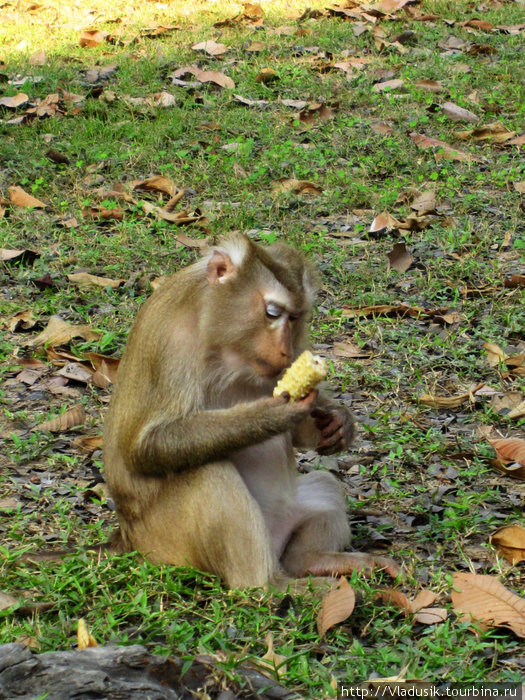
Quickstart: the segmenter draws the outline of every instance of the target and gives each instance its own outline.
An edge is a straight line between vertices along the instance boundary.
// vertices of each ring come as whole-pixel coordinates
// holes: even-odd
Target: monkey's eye
[[[266,316],[271,319],[276,319],[281,316],[283,311],[281,307],[274,303],[270,302],[266,305]]]

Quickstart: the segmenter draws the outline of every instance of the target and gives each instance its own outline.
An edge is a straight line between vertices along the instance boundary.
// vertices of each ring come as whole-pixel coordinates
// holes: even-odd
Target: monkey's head
[[[273,381],[301,353],[305,346],[316,287],[316,278],[312,269],[302,254],[289,246],[280,243],[265,247],[254,243],[247,237],[237,234],[224,239],[207,253],[201,262],[205,272],[206,284],[206,318],[201,326],[208,352],[217,353],[229,370],[248,372],[253,376]]]

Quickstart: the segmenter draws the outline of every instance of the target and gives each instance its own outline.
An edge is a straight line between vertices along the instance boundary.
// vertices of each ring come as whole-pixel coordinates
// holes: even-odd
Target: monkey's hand
[[[289,415],[290,423],[290,429],[302,421],[315,410],[318,395],[318,391],[314,389],[303,398],[297,401],[290,401],[290,395],[286,392],[269,400],[274,404],[283,406]]]
[[[356,431],[354,418],[351,412],[343,405],[331,405],[328,406],[316,407],[311,414],[314,420],[315,426],[320,432],[320,438],[316,448],[318,453],[327,455],[342,451],[346,449],[352,444]]]

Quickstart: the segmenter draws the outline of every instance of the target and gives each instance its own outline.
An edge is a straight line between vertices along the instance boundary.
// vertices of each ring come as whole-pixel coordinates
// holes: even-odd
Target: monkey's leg
[[[298,504],[304,513],[304,518],[292,535],[281,559],[281,564],[286,572],[297,577],[310,575],[321,576],[335,576],[347,574],[354,570],[362,571],[368,576],[373,569],[382,569],[395,577],[399,570],[396,564],[390,558],[363,553],[341,552],[343,548],[349,544],[350,533],[342,491],[335,477],[326,472],[312,472],[299,478],[298,491]]]
[[[230,588],[239,587],[264,586],[278,569],[278,563],[273,553],[269,535],[260,507],[249,492],[235,467],[228,461],[211,463],[176,475],[166,480],[164,492],[157,502],[152,504],[139,527],[134,527],[133,546],[153,560],[180,566],[188,565],[218,575]]]

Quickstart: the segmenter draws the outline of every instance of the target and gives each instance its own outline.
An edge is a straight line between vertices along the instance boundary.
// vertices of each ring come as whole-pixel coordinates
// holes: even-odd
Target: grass
[[[307,5],[301,2],[263,4],[265,29],[242,25],[213,29],[213,23],[241,12],[240,5],[212,2],[184,4],[94,3],[72,7],[49,3],[32,13],[24,3],[7,2],[0,11],[3,34],[0,38],[0,98],[25,92],[32,102],[63,90],[85,96],[80,106],[61,102],[62,115],[9,124],[8,119],[25,111],[0,108],[0,195],[8,202],[8,187],[20,186],[49,205],[44,211],[6,205],[0,228],[2,247],[39,251],[37,260],[5,264],[0,311],[4,318],[30,308],[40,324],[26,333],[6,331],[0,339],[4,452],[1,458],[0,499],[15,499],[2,524],[5,592],[25,591],[55,607],[26,617],[4,610],[0,642],[23,640],[42,651],[71,647],[78,617],[86,617],[98,642],[142,643],[163,654],[215,653],[226,673],[266,653],[265,634],[272,632],[277,652],[288,657],[283,684],[309,697],[331,696],[334,685],[399,674],[428,681],[520,681],[520,642],[507,631],[476,632],[453,616],[438,626],[421,626],[374,599],[380,580],[351,579],[361,599],[352,617],[319,640],[315,626],[316,602],[256,592],[226,592],[215,579],[195,572],[154,566],[129,555],[100,560],[81,552],[59,563],[23,564],[24,551],[73,544],[81,547],[106,539],[116,520],[95,492],[103,473],[100,451],[88,456],[71,446],[72,434],[52,434],[30,429],[73,403],[81,403],[89,416],[88,424],[73,434],[99,434],[110,392],[72,382],[65,397],[16,380],[27,340],[55,314],[73,323],[87,323],[102,333],[99,341],[73,341],[71,351],[80,358],[89,350],[120,356],[131,321],[151,290],[150,282],[192,261],[196,253],[176,241],[180,228],[144,215],[143,201],[157,203],[155,195],[135,192],[135,204],[120,201],[113,186],[161,173],[188,190],[181,207],[206,213],[210,237],[231,230],[249,231],[254,238],[287,240],[309,252],[324,273],[312,334],[314,342],[329,353],[334,343],[347,339],[370,354],[362,360],[332,356],[332,385],[352,407],[362,424],[359,442],[338,464],[349,495],[355,543],[359,548],[387,549],[408,568],[407,592],[423,585],[442,592],[446,606],[452,570],[467,568],[497,575],[518,594],[524,591],[523,569],[501,565],[488,543],[489,534],[503,524],[522,521],[523,485],[489,469],[490,449],[479,436],[480,427],[518,437],[524,420],[511,421],[493,408],[489,397],[459,409],[437,410],[418,403],[421,392],[454,395],[481,381],[501,392],[524,392],[524,378],[508,379],[486,363],[482,345],[488,341],[523,353],[524,290],[503,288],[503,279],[524,271],[523,204],[514,184],[525,180],[521,148],[459,139],[453,133],[473,126],[451,121],[440,106],[448,100],[477,114],[483,124],[499,120],[511,131],[523,129],[522,35],[471,29],[460,24],[477,15],[469,3],[425,0],[415,9],[439,15],[434,22],[415,22],[400,10],[396,22],[379,22],[389,41],[406,29],[416,33],[400,53],[396,46],[378,50],[370,31],[355,37],[352,23],[333,16],[296,21]],[[368,234],[373,217],[385,209],[401,220],[411,212],[405,193],[413,189],[435,192],[439,213],[425,229]],[[462,315],[452,325],[422,318],[347,317],[344,307],[400,302],[424,308],[446,307]],[[224,70],[237,84],[231,92],[208,84],[184,89],[167,77],[181,66],[195,64],[210,70]],[[417,148],[409,133],[423,133],[476,156],[478,161],[456,162]],[[332,118],[305,127],[284,99],[326,102],[333,110]],[[270,182],[283,177],[311,180],[324,190],[318,197],[273,193]],[[500,26],[522,22],[520,2],[487,5],[482,18]],[[66,275],[81,270],[127,282],[120,288],[76,288]],[[416,260],[405,274],[388,268],[386,254],[396,242],[404,242]],[[89,27],[107,31],[118,39],[90,49],[78,46],[80,32]],[[190,46],[210,38],[227,45],[230,51],[215,58],[195,53]],[[370,61],[349,77],[323,65],[360,56]],[[84,218],[87,206],[125,209],[123,221]],[[165,90],[175,96],[175,106],[164,108],[132,101]],[[401,91],[373,92],[377,80],[393,77],[405,80]],[[448,53],[437,46],[452,34],[467,43],[462,52]],[[117,64],[107,80],[86,81],[86,70]],[[442,81],[443,93],[427,93],[415,84],[422,79]],[[266,85],[255,79],[265,67],[274,67],[280,79]],[[142,30],[159,25],[180,27],[153,40]],[[233,95],[269,102],[262,108],[243,106]],[[68,158],[69,164],[57,164],[46,154],[51,147]],[[32,66],[29,56],[44,48],[46,65]],[[393,132],[383,136],[370,127],[376,122],[388,122]],[[51,288],[34,286],[48,273],[55,283]],[[197,240],[206,233],[190,226],[183,231]],[[254,40],[265,44],[260,53],[246,51]],[[274,31],[285,25],[300,29],[299,35]],[[482,46],[481,53],[467,52],[469,42]],[[75,217],[77,225],[68,228],[63,221]],[[57,368],[48,363],[45,378]]]

